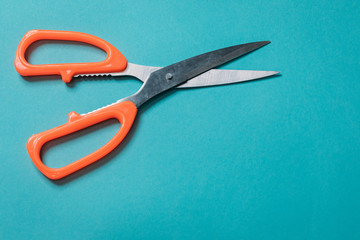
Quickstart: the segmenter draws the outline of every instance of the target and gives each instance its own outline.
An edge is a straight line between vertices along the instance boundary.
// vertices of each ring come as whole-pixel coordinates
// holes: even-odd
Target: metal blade
[[[229,70],[213,69],[193,78],[190,80],[176,87],[179,88],[183,88],[202,87],[220,85],[230,84],[248,81],[254,80],[267,77],[278,74],[278,71],[261,71],[239,70]]]
[[[270,43],[270,41],[264,41],[260,42],[256,42],[238,45],[217,50],[207,53],[200,55],[194,57],[180,62],[175,65],[177,69],[176,70],[180,69],[187,78],[190,79],[198,75],[215,67],[223,64],[233,59],[244,55],[266,45]],[[170,67],[174,65],[168,66]]]
[[[179,62],[160,69],[151,73],[148,79],[144,83],[138,92],[120,101],[132,101],[138,108],[144,103],[155,96],[167,90],[183,83],[190,79],[215,67],[225,63],[235,58],[239,57],[257,49],[270,43],[269,41],[264,41],[262,42],[257,42],[233,46],[217,50],[196,56]]]
[[[176,87],[179,88],[183,88],[202,87],[220,85],[236,83],[241,82],[254,80],[267,77],[280,73],[276,71],[260,71],[238,70],[232,70],[214,69],[210,70],[197,76]],[[139,65],[131,63],[129,63],[125,71],[117,73],[108,73],[109,75],[116,76],[133,76],[137,78],[143,82],[148,78],[151,73],[157,70],[161,69],[161,67],[156,67]]]
[[[121,72],[111,73],[107,73],[110,74],[112,76],[131,76],[135,77],[141,81],[144,82],[147,80],[151,73],[156,71],[162,68],[163,67],[157,67],[141,65],[130,63],[128,62],[127,66],[125,70]]]

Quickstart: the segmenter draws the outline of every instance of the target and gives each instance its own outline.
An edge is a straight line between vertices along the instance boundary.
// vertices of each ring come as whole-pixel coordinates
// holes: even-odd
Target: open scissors
[[[121,76],[128,75],[133,76],[141,80],[143,84],[137,92],[114,103],[86,114],[79,114],[75,112],[70,112],[68,122],[62,125],[38,134],[31,136],[27,143],[27,150],[36,167],[47,177],[54,180],[62,178],[79,170],[104,157],[118,146],[129,132],[137,113],[137,109],[154,97],[172,88],[179,87],[198,87],[218,85],[247,81],[271,76],[280,73],[275,71],[218,70],[213,68],[257,49],[271,42],[268,41],[256,42],[238,45],[221,49],[206,53],[172,64],[166,67],[151,67],[128,63],[120,51],[109,43],[95,36],[77,32],[45,30],[31,30],[25,34],[18,47],[15,58],[15,69],[23,76],[52,75],[61,75],[63,82],[70,82],[72,77],[83,76],[97,76],[102,75]],[[121,127],[112,139],[102,147],[92,153],[61,168],[50,168],[43,164],[40,156],[40,152],[43,145],[50,141],[81,130],[112,118],[119,120]],[[25,57],[26,49],[34,42],[41,40],[54,40],[77,41],[91,44],[104,50],[107,54],[107,58],[103,62],[35,65],[28,63]]]

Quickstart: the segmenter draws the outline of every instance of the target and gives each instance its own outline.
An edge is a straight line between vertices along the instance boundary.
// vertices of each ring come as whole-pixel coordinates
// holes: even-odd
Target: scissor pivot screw
[[[166,75],[166,79],[169,80],[170,80],[174,77],[173,76],[171,73],[167,73]]]

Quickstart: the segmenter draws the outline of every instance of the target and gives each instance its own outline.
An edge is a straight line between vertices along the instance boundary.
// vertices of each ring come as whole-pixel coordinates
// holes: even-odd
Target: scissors
[[[48,30],[31,30],[24,35],[18,47],[15,58],[15,69],[23,76],[54,75],[60,75],[63,81],[69,83],[73,77],[106,75],[117,76],[134,76],[143,82],[142,86],[135,94],[121,99],[114,103],[86,114],[79,114],[75,112],[70,112],[68,122],[60,126],[31,136],[27,143],[27,150],[35,166],[47,177],[54,180],[63,178],[99,160],[116,148],[122,141],[128,133],[136,116],[138,108],[156,96],[172,88],[200,87],[227,84],[252,80],[270,76],[280,73],[275,71],[218,70],[214,68],[266,45],[270,43],[269,41],[254,42],[224,48],[192,57],[165,67],[155,67],[145,66],[129,63],[119,50],[105,40],[89,34],[77,32]],[[44,165],[41,159],[40,152],[44,144],[52,140],[68,135],[112,118],[117,119],[122,126],[110,141],[94,152],[61,168],[51,168]],[[106,59],[102,62],[34,65],[28,63],[25,57],[26,49],[33,43],[40,40],[53,40],[74,41],[86,43],[99,47],[107,53]]]

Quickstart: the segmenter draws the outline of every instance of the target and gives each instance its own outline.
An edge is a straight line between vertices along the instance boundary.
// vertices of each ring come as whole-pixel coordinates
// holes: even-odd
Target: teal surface
[[[360,239],[360,74],[360,1],[339,1],[285,1],[236,0],[232,1],[19,1],[2,0],[0,12],[1,39],[0,56],[0,239]],[[68,86],[57,77],[22,77],[15,71],[13,62],[17,45],[25,33],[32,29],[72,30],[93,34],[110,42],[126,56],[129,62],[147,65],[162,66],[208,51],[236,44],[254,41],[271,40],[271,44],[255,52],[221,67],[228,69],[261,70],[280,70],[282,76],[241,84],[177,91],[141,109],[132,131],[123,144],[113,154],[81,172],[61,181],[50,181],[35,168],[26,151],[26,141],[32,135],[65,123],[69,112],[85,113],[129,95],[140,87],[140,83],[131,77],[117,78],[76,79]],[[53,167],[63,166],[93,151],[107,142],[120,126],[114,121],[109,121],[96,128],[71,137],[48,144],[42,153],[46,165]],[[105,54],[101,50],[82,44],[45,43],[32,45],[28,59],[33,63],[95,61],[105,59]]]

